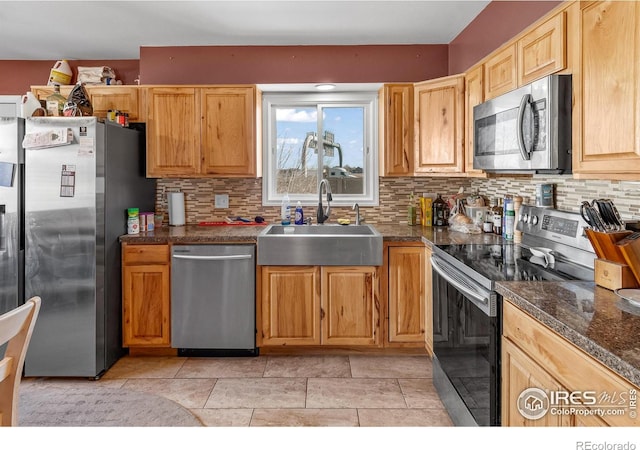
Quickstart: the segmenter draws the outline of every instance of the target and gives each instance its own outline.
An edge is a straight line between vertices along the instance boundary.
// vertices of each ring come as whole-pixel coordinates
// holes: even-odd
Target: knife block
[[[610,261],[604,259],[596,258],[594,264],[594,278],[597,285],[605,288],[611,290],[626,288],[635,288],[640,286],[630,267],[626,264]]]

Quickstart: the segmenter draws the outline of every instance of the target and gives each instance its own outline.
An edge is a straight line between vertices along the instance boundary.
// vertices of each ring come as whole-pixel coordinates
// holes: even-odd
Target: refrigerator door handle
[[[0,252],[6,252],[6,230],[5,221],[6,205],[2,204],[0,204]]]

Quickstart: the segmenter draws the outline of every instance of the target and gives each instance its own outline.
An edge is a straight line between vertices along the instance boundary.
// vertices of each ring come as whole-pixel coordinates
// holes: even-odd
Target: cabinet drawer
[[[169,245],[129,245],[125,244],[123,247],[123,263],[128,265],[135,264],[164,264],[169,263],[170,259],[169,249]]]

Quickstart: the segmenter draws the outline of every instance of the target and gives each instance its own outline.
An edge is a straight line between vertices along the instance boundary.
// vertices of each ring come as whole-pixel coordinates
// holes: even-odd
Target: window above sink
[[[364,91],[334,92],[263,92],[263,205],[280,205],[283,195],[288,194],[291,202],[301,201],[303,205],[317,205],[319,181],[325,177],[330,183],[333,196],[332,206],[352,206],[356,201],[361,205],[378,205],[377,116],[377,90]]]

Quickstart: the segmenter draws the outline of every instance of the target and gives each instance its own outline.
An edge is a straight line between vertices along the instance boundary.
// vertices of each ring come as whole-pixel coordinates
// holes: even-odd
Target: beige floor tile
[[[397,380],[393,379],[363,379],[341,378],[310,378],[307,384],[307,408],[407,408]]]
[[[435,427],[452,426],[452,423],[446,411],[442,409],[358,409],[359,422],[361,427],[382,427],[386,426],[397,427],[424,427],[431,426]]]
[[[262,377],[265,369],[265,365],[267,361],[267,357],[228,357],[224,358],[189,358],[178,372],[175,378],[231,378],[250,377],[248,378]]]
[[[117,378],[173,378],[187,359],[180,357],[155,357],[138,356],[134,357],[126,356],[116,362],[106,373],[103,377],[103,380]]]
[[[408,408],[424,408],[445,409],[436,390],[431,379],[421,378],[423,379],[398,379],[398,380]]]
[[[350,377],[351,375],[348,356],[327,356],[319,355],[317,356],[270,356],[267,361],[263,377]]]
[[[207,427],[249,427],[253,413],[253,409],[193,409],[189,410]]]
[[[351,373],[354,378],[432,378],[432,363],[430,358],[426,356],[404,356],[370,355],[351,355],[349,357],[351,368]]]
[[[45,388],[49,386],[73,386],[86,387],[88,386],[98,388],[120,388],[128,379],[108,379],[92,380],[81,378],[56,378],[42,377],[40,378],[24,378],[21,382],[21,386],[23,385],[31,387],[43,387]]]
[[[251,420],[251,426],[305,426],[318,427],[323,426],[334,427],[347,426],[351,427],[358,426],[358,418],[356,409],[256,409]]]
[[[129,379],[122,388],[126,389],[150,393],[162,396],[171,400],[187,408],[203,408],[216,382],[216,379]]]
[[[306,382],[305,378],[223,378],[218,380],[204,408],[305,408]]]

